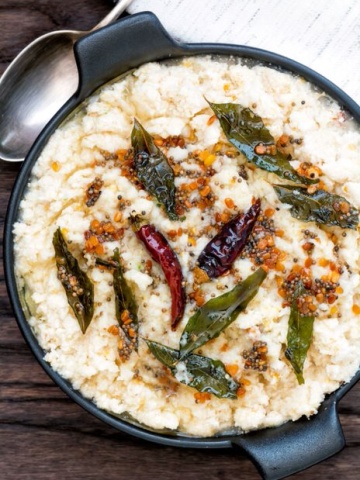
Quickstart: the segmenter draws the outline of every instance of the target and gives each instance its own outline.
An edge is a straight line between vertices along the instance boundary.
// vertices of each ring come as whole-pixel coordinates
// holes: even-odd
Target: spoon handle
[[[132,1],[133,0],[119,0],[112,10],[94,27],[91,30],[91,32],[103,27],[111,23],[119,17],[121,13],[123,13],[128,6]]]

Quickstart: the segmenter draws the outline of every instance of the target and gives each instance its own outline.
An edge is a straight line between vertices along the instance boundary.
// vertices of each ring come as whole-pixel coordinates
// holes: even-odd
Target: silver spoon
[[[46,124],[60,108],[76,91],[78,84],[78,74],[73,51],[73,45],[79,38],[112,22],[125,10],[132,0],[120,0],[117,4],[102,21],[89,31],[83,32],[71,30],[63,30],[49,33],[40,37],[27,46],[11,63],[0,80],[0,158],[7,161],[23,161],[35,139]]]

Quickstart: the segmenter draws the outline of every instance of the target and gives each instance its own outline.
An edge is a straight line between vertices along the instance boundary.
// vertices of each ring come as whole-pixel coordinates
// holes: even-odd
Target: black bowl
[[[80,77],[79,87],[76,93],[51,120],[35,142],[23,165],[13,189],[8,208],[5,226],[4,250],[5,275],[9,295],[18,324],[27,342],[40,364],[57,385],[71,398],[86,410],[113,427],[140,438],[166,445],[197,448],[226,448],[238,446],[249,455],[265,479],[276,480],[300,471],[333,455],[344,447],[345,441],[337,413],[337,403],[343,396],[360,378],[360,370],[351,380],[325,399],[317,414],[309,420],[305,418],[276,427],[239,435],[231,434],[208,438],[199,438],[152,431],[125,417],[119,418],[99,409],[89,400],[85,398],[51,368],[44,358],[44,352],[39,345],[26,319],[26,306],[19,293],[14,268],[14,251],[12,227],[18,216],[19,205],[27,185],[32,168],[50,136],[63,120],[87,97],[103,84],[146,62],[201,54],[230,55],[241,57],[251,62],[260,62],[272,68],[289,71],[302,76],[339,102],[356,120],[360,122],[360,108],[350,97],[329,81],[310,69],[292,60],[267,51],[243,46],[216,44],[181,44],[173,41],[153,14],[146,12],[128,17],[83,38],[74,46]]]

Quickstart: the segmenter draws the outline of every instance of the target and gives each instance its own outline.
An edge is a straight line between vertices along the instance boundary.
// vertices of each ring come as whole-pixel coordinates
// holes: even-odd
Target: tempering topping
[[[94,181],[91,183],[87,189],[86,194],[86,203],[87,207],[90,207],[94,205],[99,198],[101,194],[101,188],[103,187],[104,183],[99,177],[96,177]]]
[[[245,247],[249,236],[260,212],[261,201],[258,198],[245,214],[240,214],[224,225],[219,233],[209,242],[201,253],[198,259],[198,266],[207,274],[209,278],[215,278],[223,274],[229,270],[237,257]]]
[[[175,220],[178,218],[175,201],[175,194],[174,173],[167,159],[160,149],[156,145],[153,139],[135,118],[131,139],[132,145],[134,152],[134,166],[138,178],[148,192],[156,197],[159,202],[163,205],[170,219]]]
[[[55,252],[55,258],[58,271],[58,278],[61,282],[65,290],[68,302],[74,313],[78,321],[82,332],[85,333],[92,319],[94,311],[94,289],[92,283],[85,273],[79,266],[77,259],[71,253],[68,248],[60,228],[58,228],[53,235],[53,245]]]
[[[243,351],[242,355],[245,360],[244,368],[247,369],[257,370],[261,372],[265,372],[268,368],[268,364],[267,353],[268,352],[267,343],[262,341],[256,341],[253,345],[252,349]]]

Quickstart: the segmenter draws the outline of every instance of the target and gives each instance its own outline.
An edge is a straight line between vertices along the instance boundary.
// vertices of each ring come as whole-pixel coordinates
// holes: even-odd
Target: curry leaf
[[[133,349],[137,350],[138,344],[138,329],[139,325],[137,313],[138,313],[138,306],[132,290],[124,277],[123,270],[120,258],[119,249],[115,248],[112,259],[106,260],[100,258],[96,258],[96,265],[105,267],[113,271],[113,285],[115,296],[115,307],[116,317],[119,324],[124,342],[122,348],[119,348],[120,354],[123,358],[127,358]]]
[[[176,367],[180,357],[179,355],[179,351],[166,346],[154,341],[146,340],[146,342],[152,354],[162,363],[167,367],[171,369]]]
[[[126,338],[128,344],[134,344],[134,348],[137,348],[138,316],[137,318],[138,307],[132,291],[124,277],[119,254],[119,250],[115,248],[113,259],[114,264],[115,262],[115,267],[113,271],[113,284],[115,295],[115,301],[116,317],[121,328]],[[128,312],[127,319],[131,319],[124,322],[122,316],[123,312]],[[132,335],[128,334],[131,330]]]
[[[194,388],[200,392],[205,392],[213,394],[218,397],[222,398],[237,399],[236,393],[240,385],[226,372],[224,364],[221,361],[198,355],[191,355],[180,361],[180,352],[158,343],[147,340],[147,344],[150,350],[156,358],[170,369],[174,377],[180,382],[186,385]]]
[[[180,352],[182,358],[212,339],[218,337],[222,331],[230,325],[247,306],[257,293],[259,288],[266,276],[266,272],[260,267],[256,272],[237,285],[230,291],[218,297],[211,299],[201,307],[189,320],[184,330],[180,340]]]
[[[68,302],[74,313],[77,319],[82,332],[85,333],[92,319],[94,311],[94,288],[92,283],[85,273],[80,268],[77,259],[70,253],[65,240],[59,227],[55,232],[53,236],[53,244],[55,252],[55,258],[58,271],[58,277],[62,284],[65,290]]]
[[[319,180],[310,179],[299,175],[291,165],[286,156],[279,151],[274,154],[257,154],[256,149],[259,145],[270,146],[274,145],[274,139],[260,117],[249,108],[245,108],[239,104],[228,103],[224,104],[217,104],[208,102],[220,122],[221,127],[230,143],[244,155],[249,162],[266,171],[273,173],[282,178],[301,184],[308,184],[315,183]]]
[[[275,185],[274,188],[277,195],[281,202],[291,205],[290,213],[295,218],[306,222],[313,221],[320,224],[333,225],[343,228],[347,228],[356,229],[359,222],[359,215],[358,210],[347,201],[344,197],[319,189],[312,193],[308,193],[306,188],[286,185]]]
[[[155,144],[151,136],[135,118],[131,138],[132,146],[134,150],[134,165],[138,179],[143,184],[145,188],[151,195],[155,196],[159,203],[163,205],[168,215],[171,220],[179,220],[176,212],[175,193],[175,175],[166,157],[162,152]]]
[[[290,316],[289,321],[287,337],[287,347],[285,353],[285,355],[291,364],[299,384],[303,384],[305,381],[303,375],[303,367],[312,338],[313,330],[314,317],[309,315],[301,315],[298,306],[298,298],[307,293],[302,283],[299,283],[295,290],[290,312]]]

